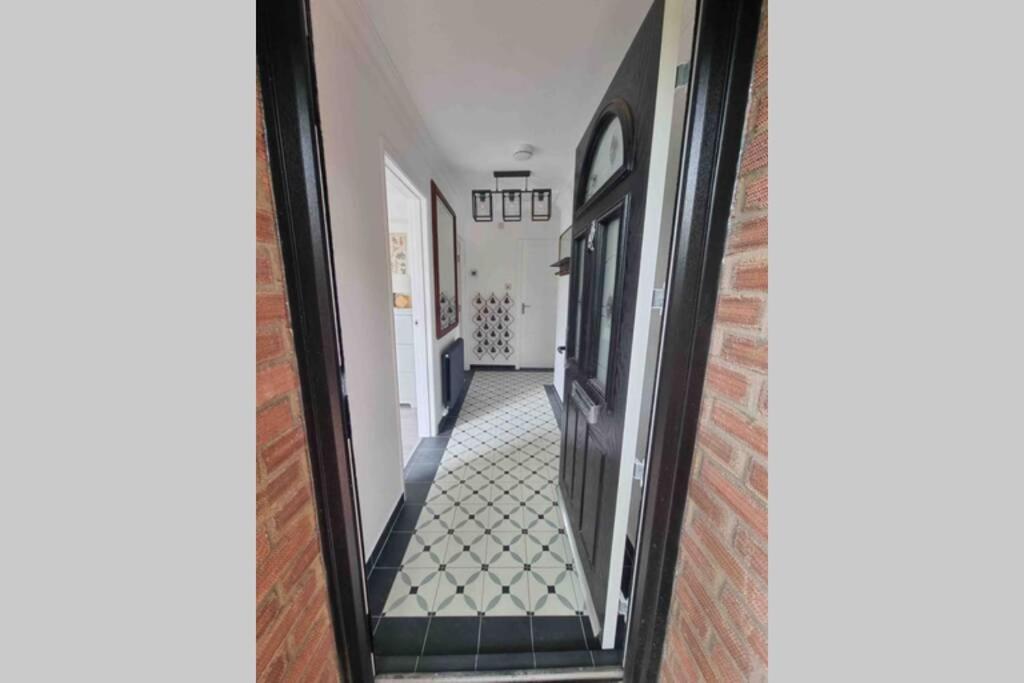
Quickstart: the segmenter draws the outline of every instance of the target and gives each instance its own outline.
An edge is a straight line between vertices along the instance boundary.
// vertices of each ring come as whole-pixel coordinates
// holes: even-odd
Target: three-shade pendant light
[[[531,219],[535,221],[548,221],[551,217],[551,204],[552,194],[550,189],[538,189],[530,190],[528,186],[531,171],[494,171],[495,183],[495,190],[480,189],[472,191],[473,217],[476,222],[488,222],[493,220],[493,197],[499,194],[501,198],[502,220],[506,222],[522,221],[522,209],[523,195],[530,195]],[[523,178],[524,189],[499,189],[499,180],[504,178]]]

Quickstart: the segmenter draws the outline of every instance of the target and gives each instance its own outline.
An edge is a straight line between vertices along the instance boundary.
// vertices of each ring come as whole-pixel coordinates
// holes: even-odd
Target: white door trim
[[[418,431],[421,438],[433,436],[439,420],[435,413],[433,378],[429,361],[430,340],[429,309],[426,305],[430,290],[425,285],[425,273],[430,272],[425,263],[425,245],[429,244],[425,233],[427,225],[427,201],[385,149],[383,153],[385,172],[384,176],[386,197],[387,173],[391,173],[419,206],[415,214],[415,224],[410,226],[408,243],[410,276],[412,292],[413,339],[415,366],[417,415]]]

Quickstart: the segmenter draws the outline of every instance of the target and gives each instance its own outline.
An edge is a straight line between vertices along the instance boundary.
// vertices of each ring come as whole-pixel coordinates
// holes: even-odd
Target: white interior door
[[[519,309],[518,366],[530,368],[552,368],[554,363],[556,318],[557,285],[556,270],[550,265],[558,260],[558,239],[525,239],[520,241],[521,252],[520,271],[521,292]]]

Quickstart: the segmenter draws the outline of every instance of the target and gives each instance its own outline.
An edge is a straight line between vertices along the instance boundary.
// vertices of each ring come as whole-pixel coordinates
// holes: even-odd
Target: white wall
[[[458,232],[463,232],[470,218],[468,187],[454,174],[429,138],[362,5],[354,0],[311,0],[312,28],[325,153],[326,181],[331,218],[342,334],[351,404],[353,446],[365,548],[368,553],[376,543],[403,490],[402,465],[392,313],[387,215],[384,185],[384,150],[394,160],[421,194],[430,200],[430,180],[434,179],[456,211]],[[461,333],[458,327],[443,339],[435,340],[431,315],[429,355],[434,408],[440,416],[440,350]],[[433,301],[432,278],[428,278],[430,297]],[[429,260],[432,246],[427,245],[425,257]]]
[[[473,222],[471,215],[464,225],[465,251],[463,262],[465,292],[462,298],[462,319],[466,348],[465,359],[466,365],[514,365],[518,360],[518,350],[511,359],[486,357],[480,358],[473,353],[473,317],[475,310],[472,300],[477,292],[488,295],[492,292],[500,296],[508,289],[515,301],[515,316],[514,333],[518,335],[522,296],[520,277],[521,250],[520,239],[556,239],[564,228],[558,201],[558,192],[552,204],[552,219],[544,222],[534,222],[528,219],[529,209],[526,200],[523,205],[524,217],[522,221],[503,223],[500,219],[500,201],[494,201],[495,220],[490,222]],[[519,348],[513,337],[513,349]]]

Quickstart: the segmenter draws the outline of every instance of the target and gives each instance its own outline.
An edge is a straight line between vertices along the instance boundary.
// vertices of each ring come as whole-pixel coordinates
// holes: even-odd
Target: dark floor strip
[[[564,431],[564,425],[563,408],[562,403],[554,386],[552,385],[544,385],[545,390],[552,408],[553,413],[560,430]]]
[[[449,437],[455,425],[465,399],[468,394],[475,370],[471,369],[466,372],[464,385],[460,395],[448,412],[439,422],[438,429],[439,435]]]
[[[379,538],[375,547],[366,560],[366,572],[368,576],[371,573],[374,567],[393,528],[404,507],[405,501],[404,493],[399,499],[386,524],[384,531]]]

